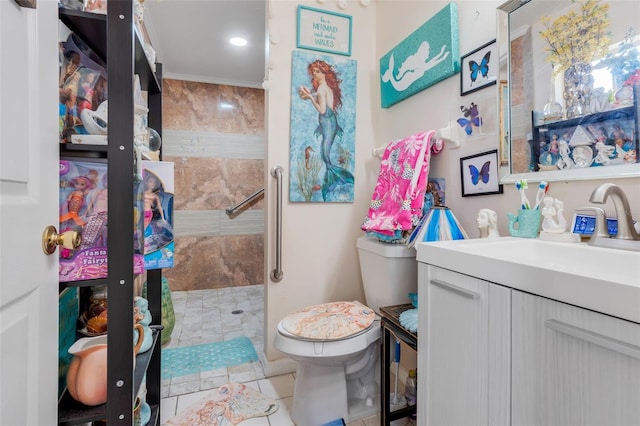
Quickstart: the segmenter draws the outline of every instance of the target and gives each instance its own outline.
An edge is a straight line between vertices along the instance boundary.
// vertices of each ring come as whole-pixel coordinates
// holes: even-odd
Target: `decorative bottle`
[[[416,404],[416,392],[417,388],[416,383],[416,373],[414,369],[409,370],[405,385],[405,396],[407,401],[407,405],[411,406]]]

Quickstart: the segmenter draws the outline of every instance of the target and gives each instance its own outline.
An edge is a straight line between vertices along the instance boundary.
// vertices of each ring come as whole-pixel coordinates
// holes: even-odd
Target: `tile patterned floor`
[[[164,348],[179,347],[229,340],[239,336],[245,336],[250,339],[259,357],[264,356],[263,335],[264,309],[262,285],[220,289],[172,292],[176,323],[170,341]],[[259,361],[232,367],[216,369],[197,374],[187,375],[163,381],[161,394],[163,398],[172,397],[215,388],[231,381],[242,383],[264,378],[263,364]]]
[[[170,343],[164,347],[176,347],[228,340],[234,337],[243,336],[250,338],[260,358],[264,357],[263,328],[264,312],[263,285],[253,286],[178,292],[172,292],[176,321]],[[278,401],[280,408],[271,416],[254,418],[242,422],[239,426],[295,426],[290,417],[295,377],[295,373],[265,378],[262,362],[258,361],[233,367],[223,368],[202,373],[184,376],[162,382],[161,425],[204,396],[207,392],[231,381],[243,383]],[[377,416],[349,423],[349,426],[372,426],[381,424]],[[240,309],[242,313],[231,313]]]

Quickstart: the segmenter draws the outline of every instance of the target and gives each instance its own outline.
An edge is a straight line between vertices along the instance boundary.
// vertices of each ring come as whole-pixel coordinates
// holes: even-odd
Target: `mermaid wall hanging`
[[[455,3],[450,3],[391,50],[380,59],[381,107],[387,108],[459,72],[460,64],[458,30],[457,7]]]
[[[346,58],[296,51],[292,55],[292,67],[290,167],[289,201],[294,202],[354,202],[356,82],[357,61]]]

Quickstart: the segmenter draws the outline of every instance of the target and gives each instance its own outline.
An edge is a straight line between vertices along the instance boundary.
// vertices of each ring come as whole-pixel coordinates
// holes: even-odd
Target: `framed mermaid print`
[[[289,202],[353,202],[354,198],[356,100],[357,62],[347,58],[300,51],[292,51],[292,76],[291,97]]]

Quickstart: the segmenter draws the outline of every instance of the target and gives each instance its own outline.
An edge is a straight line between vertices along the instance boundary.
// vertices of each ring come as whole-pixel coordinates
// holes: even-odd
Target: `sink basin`
[[[593,246],[625,250],[630,250],[640,252],[640,240],[628,240],[613,238],[596,238],[595,242],[589,244]]]
[[[490,240],[467,240],[459,246],[460,250],[479,255],[527,265],[533,264],[538,267],[569,273],[580,276],[603,279],[603,280],[640,285],[640,255],[629,251],[590,246],[586,243],[574,244],[569,244],[545,241],[537,239],[514,238],[510,237]]]
[[[417,261],[449,269],[510,287],[633,321],[640,322],[640,252],[592,246],[585,243],[563,243],[524,238],[503,237],[495,239],[480,239],[443,241],[417,244]]]

